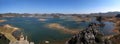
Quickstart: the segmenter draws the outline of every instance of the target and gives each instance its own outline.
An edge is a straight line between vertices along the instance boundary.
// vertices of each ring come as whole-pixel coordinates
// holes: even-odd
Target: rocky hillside
[[[112,42],[107,38],[109,37],[105,37],[104,34],[103,34],[97,30],[99,30],[99,25],[95,24],[96,23],[92,23],[87,27],[89,28],[84,29],[84,30],[79,32],[78,34],[74,35],[71,39],[67,41],[67,44],[112,44]]]

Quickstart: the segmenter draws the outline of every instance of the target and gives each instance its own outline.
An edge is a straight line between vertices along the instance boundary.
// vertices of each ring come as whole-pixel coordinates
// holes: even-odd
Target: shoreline
[[[5,22],[7,21],[5,20],[0,20],[0,23]]]

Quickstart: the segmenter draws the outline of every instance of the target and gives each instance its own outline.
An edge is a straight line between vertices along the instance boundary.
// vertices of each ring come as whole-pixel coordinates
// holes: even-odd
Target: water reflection
[[[107,35],[115,34],[113,31],[114,27],[114,23],[112,22],[104,22],[105,26],[104,25],[103,29],[101,29],[104,34]]]

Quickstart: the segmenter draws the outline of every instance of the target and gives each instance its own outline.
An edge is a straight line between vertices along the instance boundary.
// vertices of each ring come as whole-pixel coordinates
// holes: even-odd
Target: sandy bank
[[[7,33],[11,33],[19,29],[15,27],[13,27],[10,25],[7,24],[3,26],[0,26],[0,32]]]
[[[69,29],[57,23],[51,23],[53,24],[48,24],[47,27],[58,30],[65,33],[71,34],[75,34],[79,32],[79,30],[71,29]]]
[[[5,20],[0,20],[0,23],[3,22],[7,21]]]
[[[40,21],[46,21],[48,19],[39,18],[41,19],[37,19]]]

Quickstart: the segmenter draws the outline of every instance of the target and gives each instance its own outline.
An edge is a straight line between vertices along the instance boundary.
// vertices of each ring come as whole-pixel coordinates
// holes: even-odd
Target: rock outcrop
[[[20,40],[14,41],[10,41],[10,43],[8,44],[34,44],[34,42],[29,42],[27,39],[27,35],[25,39],[24,36],[21,34],[20,38],[18,39]]]
[[[105,38],[104,34],[102,34],[99,30],[99,25],[95,24],[96,23],[92,23],[88,26],[89,27],[81,31],[77,34],[73,36],[70,40],[68,40],[66,44],[112,44],[110,40],[106,37]]]
[[[0,44],[7,44],[11,41],[7,39],[4,35],[0,33]]]

